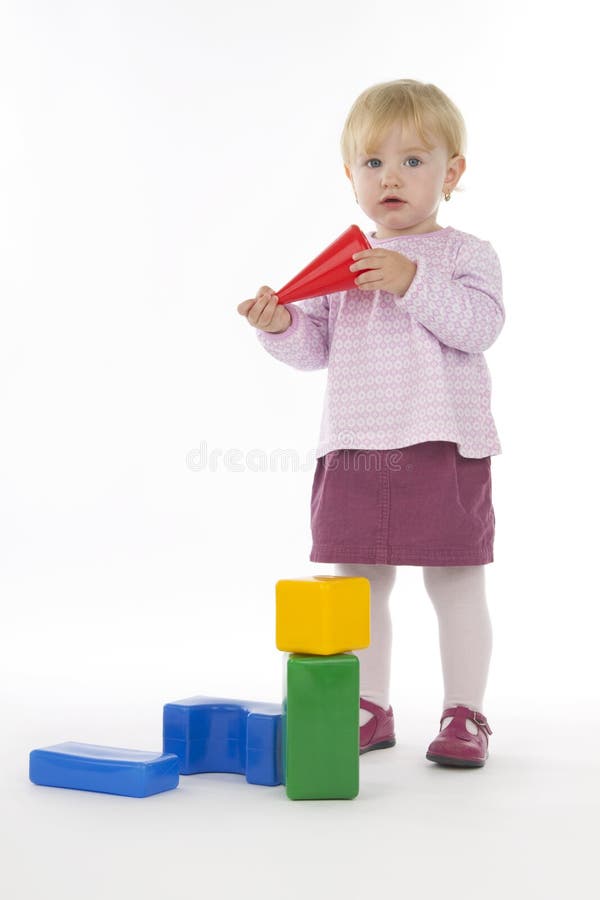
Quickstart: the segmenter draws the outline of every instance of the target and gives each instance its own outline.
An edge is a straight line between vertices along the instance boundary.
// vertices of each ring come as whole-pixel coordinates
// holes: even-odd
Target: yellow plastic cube
[[[299,579],[279,580],[276,584],[276,645],[279,650],[297,653],[303,653],[326,656],[368,647],[370,642],[370,581],[366,578],[322,575]]]

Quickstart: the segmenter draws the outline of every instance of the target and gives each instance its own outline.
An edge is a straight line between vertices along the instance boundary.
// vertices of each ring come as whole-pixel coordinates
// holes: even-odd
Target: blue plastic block
[[[282,784],[281,763],[281,730],[282,708],[279,704],[200,696],[165,704],[163,714],[163,751],[179,756],[181,774],[216,772],[244,774],[249,783],[273,786]]]
[[[115,794],[134,797],[144,797],[176,788],[179,781],[179,760],[174,754],[164,754],[154,751],[143,751],[72,742],[33,750],[30,754],[30,779],[34,784]]]

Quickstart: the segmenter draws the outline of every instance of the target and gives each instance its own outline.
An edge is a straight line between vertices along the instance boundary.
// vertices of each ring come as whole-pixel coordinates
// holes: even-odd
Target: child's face
[[[458,155],[449,160],[446,146],[431,136],[428,141],[435,145],[433,150],[420,149],[422,142],[413,128],[395,125],[384,136],[376,152],[370,155],[361,153],[350,167],[345,166],[346,173],[351,180],[360,208],[377,224],[376,237],[382,238],[411,233],[422,233],[437,230],[436,213],[444,191],[452,191],[466,167],[465,158]],[[405,202],[384,202],[387,196],[397,196]]]

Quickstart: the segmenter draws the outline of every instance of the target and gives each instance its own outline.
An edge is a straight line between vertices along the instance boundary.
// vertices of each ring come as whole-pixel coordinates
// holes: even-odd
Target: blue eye
[[[377,158],[371,158],[366,161],[365,165],[370,168],[378,168],[382,165],[381,161]],[[415,157],[407,158],[406,162],[411,162],[413,161],[418,164],[414,166],[410,165],[407,167],[412,168],[417,168],[422,165],[422,161]],[[371,163],[375,164],[377,165],[371,165]]]

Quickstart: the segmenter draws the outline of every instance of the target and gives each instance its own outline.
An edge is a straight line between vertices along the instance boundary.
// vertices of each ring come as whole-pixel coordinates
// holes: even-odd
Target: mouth
[[[402,205],[406,202],[400,198],[394,197],[389,197],[380,202],[384,204],[389,205]]]

